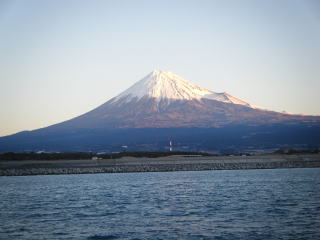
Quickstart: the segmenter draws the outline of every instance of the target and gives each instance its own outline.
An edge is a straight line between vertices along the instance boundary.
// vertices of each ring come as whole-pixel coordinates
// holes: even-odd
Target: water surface
[[[1,190],[0,195],[0,239],[320,239],[320,169],[239,170],[235,171],[174,172],[78,175],[60,175],[13,177],[0,177]]]

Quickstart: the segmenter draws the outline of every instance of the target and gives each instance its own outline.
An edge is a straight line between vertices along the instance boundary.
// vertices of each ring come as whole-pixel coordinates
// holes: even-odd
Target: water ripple
[[[1,190],[0,195],[0,239],[126,239],[130,240],[147,239],[299,239],[320,239],[320,169],[280,169],[276,170],[257,170],[190,172],[148,173],[41,176],[15,177],[0,177]]]

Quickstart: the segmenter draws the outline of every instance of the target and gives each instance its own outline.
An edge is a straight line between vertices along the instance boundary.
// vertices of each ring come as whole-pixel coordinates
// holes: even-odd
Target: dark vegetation
[[[80,160],[91,159],[95,157],[99,159],[117,159],[123,157],[133,157],[140,158],[144,157],[149,158],[153,158],[171,156],[184,156],[188,157],[197,156],[250,156],[250,154],[243,154],[239,153],[235,154],[227,154],[229,153],[219,155],[200,152],[126,152],[107,154],[100,154],[80,152],[74,153],[37,153],[33,152],[25,153],[19,153],[9,152],[0,154],[0,160]],[[319,149],[313,150],[306,150],[284,149],[279,149],[270,154],[292,155],[295,154],[318,154],[320,153]]]
[[[19,153],[9,152],[7,153],[0,154],[0,160],[73,160],[90,159],[94,157],[101,159],[115,159],[128,156],[133,157],[140,158],[142,157],[153,158],[171,156],[176,155],[193,156],[197,155],[198,156],[211,156],[207,153],[189,152],[125,152],[109,154],[99,154],[79,152],[80,153],[36,153],[32,152],[28,153]]]

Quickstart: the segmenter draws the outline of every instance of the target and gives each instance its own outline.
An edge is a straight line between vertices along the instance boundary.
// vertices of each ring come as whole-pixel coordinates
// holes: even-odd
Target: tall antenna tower
[[[173,142],[171,137],[169,140],[169,152],[172,152],[173,150]]]

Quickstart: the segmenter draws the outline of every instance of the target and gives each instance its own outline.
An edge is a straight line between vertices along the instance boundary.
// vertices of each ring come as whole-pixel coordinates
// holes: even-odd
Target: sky
[[[73,118],[95,108],[123,91],[155,69],[173,72],[193,83],[217,92],[226,92],[238,98],[271,110],[289,112],[299,114],[320,115],[320,1],[315,0],[223,1],[207,0],[106,0],[102,1],[24,0],[0,0],[0,137],[25,130],[31,130],[44,127]]]

